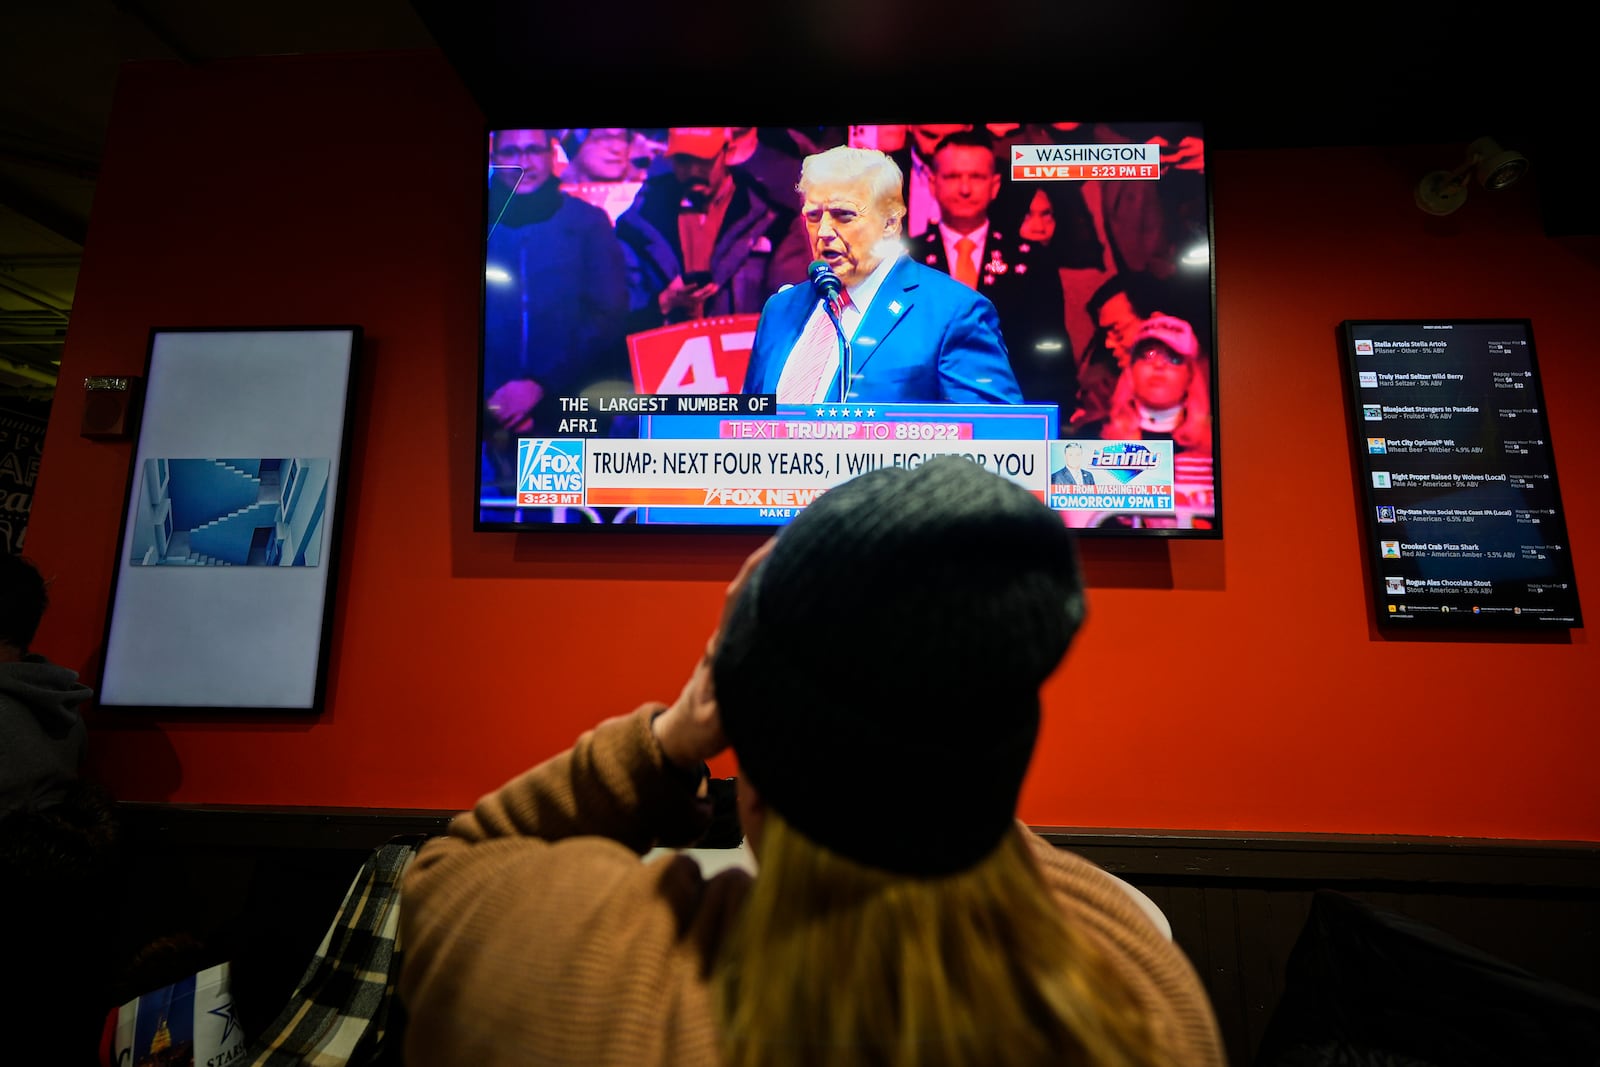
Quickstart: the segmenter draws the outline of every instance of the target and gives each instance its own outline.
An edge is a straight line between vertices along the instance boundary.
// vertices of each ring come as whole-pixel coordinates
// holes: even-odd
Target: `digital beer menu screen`
[[[1374,606],[1379,625],[1398,628],[1532,629],[1583,625],[1530,322],[1526,320],[1349,320],[1342,324],[1358,476],[1362,483]]]

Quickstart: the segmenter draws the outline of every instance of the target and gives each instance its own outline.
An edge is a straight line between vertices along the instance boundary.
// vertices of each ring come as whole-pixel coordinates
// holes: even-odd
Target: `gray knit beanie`
[[[885,468],[856,477],[822,494],[786,527],[731,609],[714,661],[714,680],[723,724],[741,769],[775,811],[811,841],[869,866],[910,875],[935,876],[967,869],[992,851],[1010,827],[1039,726],[1038,687],[1063,659],[1085,610],[1074,540],[1061,518],[1030,492],[960,456],[942,456],[913,469]]]

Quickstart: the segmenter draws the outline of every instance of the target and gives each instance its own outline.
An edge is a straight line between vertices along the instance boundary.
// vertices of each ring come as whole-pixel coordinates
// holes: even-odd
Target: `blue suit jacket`
[[[1007,355],[996,310],[990,301],[942,272],[903,257],[890,270],[856,332],[851,351],[849,401],[881,402],[1022,403],[1022,396]],[[818,300],[809,283],[782,290],[768,299],[761,313],[742,392],[775,394],[783,365]],[[830,395],[837,396],[839,378],[836,374]]]

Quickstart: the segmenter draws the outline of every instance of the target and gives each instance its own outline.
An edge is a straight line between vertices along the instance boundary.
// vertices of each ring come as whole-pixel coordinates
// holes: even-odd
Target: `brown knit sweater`
[[[522,774],[452,821],[449,834],[426,845],[403,884],[400,941],[405,956],[398,988],[409,1015],[404,1050],[408,1066],[521,1064],[638,1067],[716,1064],[718,1057],[709,981],[713,960],[750,884],[751,875],[736,867],[705,880],[692,857],[678,856],[646,863],[639,856],[658,843],[690,841],[709,814],[693,797],[697,782],[665,762],[648,724],[661,705],[649,704],[586,732],[572,749]],[[1036,854],[1068,919],[1090,933],[1146,1004],[1165,1042],[1185,1067],[1223,1067],[1225,1062],[1212,1010],[1189,962],[1117,883],[1093,864],[1034,837]]]

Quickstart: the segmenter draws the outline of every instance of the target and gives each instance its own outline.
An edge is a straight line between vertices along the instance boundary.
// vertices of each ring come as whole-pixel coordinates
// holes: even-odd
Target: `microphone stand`
[[[839,403],[846,403],[848,398],[848,384],[851,378],[851,345],[843,328],[840,314],[831,298],[824,297],[823,302],[824,309],[837,334],[841,361],[840,368],[841,381]]]

